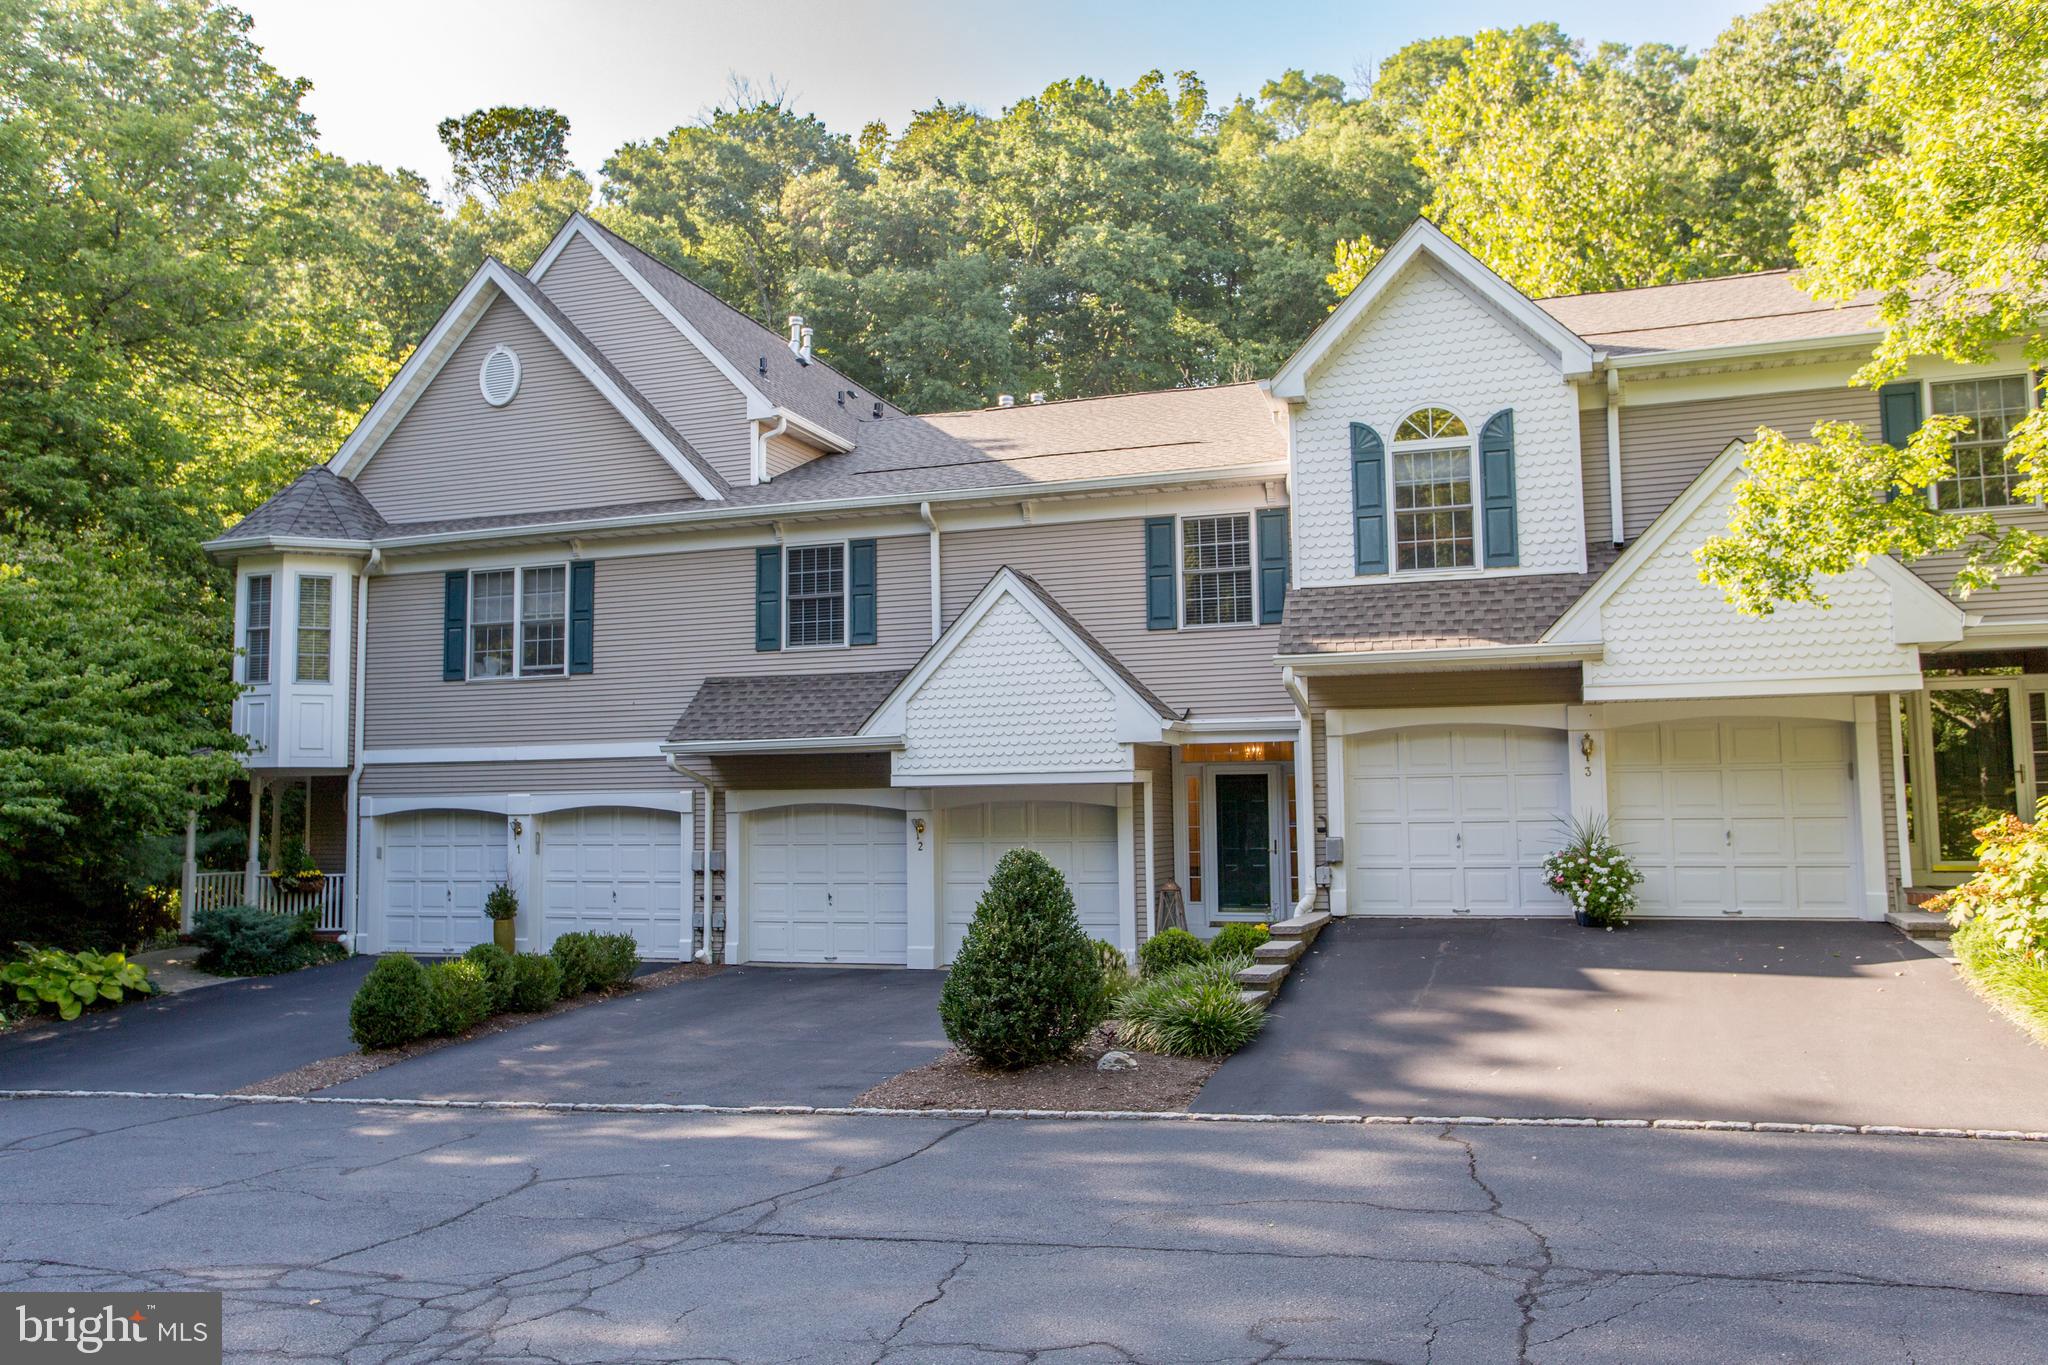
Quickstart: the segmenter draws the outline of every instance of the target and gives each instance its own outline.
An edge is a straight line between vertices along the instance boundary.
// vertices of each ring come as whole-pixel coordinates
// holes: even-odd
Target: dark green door
[[[1271,826],[1269,800],[1269,779],[1267,773],[1219,773],[1214,777],[1216,849],[1219,887],[1219,908],[1224,914],[1265,913],[1271,911]]]

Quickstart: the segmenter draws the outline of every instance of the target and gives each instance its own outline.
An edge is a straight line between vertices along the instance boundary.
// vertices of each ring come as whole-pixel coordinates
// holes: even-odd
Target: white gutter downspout
[[[784,434],[788,429],[789,419],[785,413],[779,418],[774,427],[764,432],[755,424],[754,458],[753,481],[757,484],[770,482],[767,469],[767,449],[769,441]]]
[[[366,668],[367,605],[369,577],[382,567],[382,551],[373,546],[358,578],[357,586],[352,696],[352,759],[345,800],[347,832],[344,878],[346,894],[343,942],[352,955],[356,950],[360,912],[362,867],[359,787],[364,765],[364,703]]]
[[[1297,873],[1302,891],[1293,908],[1296,917],[1312,912],[1318,893],[1314,873],[1315,865],[1313,789],[1313,726],[1307,689],[1291,667],[1283,668],[1282,682],[1294,701],[1300,718],[1295,767],[1296,797],[1295,837],[1297,845]]]
[[[713,835],[714,789],[711,779],[684,766],[675,753],[666,754],[666,764],[673,772],[693,779],[699,783],[703,794],[704,837],[702,841],[703,871],[702,911],[703,915],[702,944],[691,955],[694,961],[708,965],[712,962],[712,856],[711,843]]]
[[[1621,374],[1611,366],[1606,373],[1607,392],[1605,417],[1610,507],[1611,542],[1616,545],[1624,544],[1625,530],[1623,508],[1621,445]]]
[[[939,528],[928,499],[919,503],[918,514],[928,529],[930,594],[931,638],[936,643],[941,630],[941,552]]]

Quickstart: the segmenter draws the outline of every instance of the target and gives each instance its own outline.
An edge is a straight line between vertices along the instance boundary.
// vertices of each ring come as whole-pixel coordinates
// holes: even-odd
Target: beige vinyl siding
[[[1238,626],[1160,631],[1146,629],[1143,519],[1125,519],[944,533],[941,538],[942,618],[948,625],[963,611],[995,572],[1006,565],[1036,579],[1105,647],[1171,706],[1191,709],[1196,717],[1291,715],[1293,709],[1275,664],[1279,627]]]
[[[544,292],[721,475],[736,486],[751,483],[751,436],[744,394],[580,234],[557,258],[540,281]]]
[[[1875,699],[1877,714],[1878,762],[1880,774],[1880,793],[1886,879],[1885,892],[1887,909],[1895,908],[1902,871],[1898,857],[1900,842],[1897,820],[1896,786],[1894,768],[1895,733],[1893,727],[1892,696],[1880,694]]]
[[[346,859],[347,833],[346,778],[341,776],[317,776],[311,779],[311,833],[305,840],[308,852],[317,867],[331,874],[343,873]]]
[[[2001,580],[1997,587],[1975,593],[1962,601],[1966,611],[1989,621],[2048,621],[2048,573]],[[1910,566],[1922,580],[1946,594],[1964,557],[1952,554],[1932,556]],[[2038,508],[2003,509],[1995,514],[1999,521],[2048,535],[2048,513]]]
[[[754,548],[744,547],[599,560],[595,569],[594,672],[585,676],[441,682],[443,578],[438,572],[392,575],[371,579],[366,680],[366,748],[663,740],[703,679],[710,676],[897,669],[909,667],[930,645],[928,540],[920,535],[882,539],[878,545],[878,643],[871,647],[762,653],[754,650]],[[551,562],[549,553],[535,553],[533,563]]]
[[[767,439],[765,451],[766,474],[771,481],[815,459],[823,452],[817,448],[785,434]]]
[[[497,299],[357,476],[358,486],[389,522],[581,507],[612,503],[691,496],[692,489],[583,375],[512,303]],[[493,408],[480,396],[478,376],[482,360],[498,343],[517,353],[522,376],[517,395],[503,408]]]
[[[1824,388],[1637,407],[1624,405],[1621,414],[1622,481],[1626,539],[1632,541],[1733,441],[1751,439],[1759,426],[1769,426],[1797,439],[1808,437],[1814,424],[1825,419],[1860,423],[1874,438],[1878,431],[1879,412],[1875,390],[1832,386]]]
[[[660,757],[641,758],[422,764],[373,764],[364,768],[360,791],[365,796],[489,795],[599,791],[682,791],[694,785],[690,780],[671,771]]]
[[[1580,411],[1581,478],[1584,500],[1584,519],[1588,546],[1611,543],[1611,493],[1609,476],[1606,413],[1604,407]]]

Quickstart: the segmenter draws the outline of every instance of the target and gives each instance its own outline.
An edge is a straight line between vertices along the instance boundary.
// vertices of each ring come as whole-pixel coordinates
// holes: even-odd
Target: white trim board
[[[685,788],[673,792],[654,790],[491,794],[459,793],[421,795],[367,796],[360,797],[360,814],[365,819],[430,810],[456,810],[510,816],[551,814],[561,811],[596,807],[625,807],[689,814],[693,809],[694,793]]]
[[[665,757],[661,743],[652,741],[614,741],[558,744],[367,748],[363,751],[364,766],[438,764],[532,762]]]

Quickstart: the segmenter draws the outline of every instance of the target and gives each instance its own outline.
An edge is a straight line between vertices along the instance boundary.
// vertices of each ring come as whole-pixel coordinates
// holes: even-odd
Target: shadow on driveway
[[[1351,920],[1331,926],[1289,978],[1259,1040],[1226,1062],[1193,1104],[1202,1111],[1713,1118],[2048,1130],[2048,1053],[1976,998],[1951,965],[1881,924],[1646,921],[1616,933],[1582,929],[1565,920]]]
[[[508,1099],[576,1102],[846,1105],[871,1085],[936,1057],[948,1048],[936,1011],[943,972],[895,969],[745,967],[584,1008],[422,1055],[333,1088],[324,1094],[439,1099]]]

